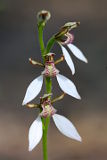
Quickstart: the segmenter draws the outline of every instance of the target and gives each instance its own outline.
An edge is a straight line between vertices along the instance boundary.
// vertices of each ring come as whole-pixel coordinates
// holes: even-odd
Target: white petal
[[[86,63],[88,63],[88,61],[79,48],[78,49],[75,45],[71,44],[69,44],[67,45],[72,52],[77,58]]]
[[[29,151],[32,151],[40,141],[42,137],[42,122],[40,117],[39,115],[35,121],[34,121],[30,127],[29,132]]]
[[[65,48],[66,47],[61,46],[62,51],[65,59],[68,65],[72,72],[73,75],[75,73],[75,69],[74,64],[68,52]]]
[[[58,82],[60,87],[64,92],[73,97],[77,99],[81,99],[80,95],[79,94],[77,91],[76,87],[73,82],[64,76],[59,74],[55,76],[57,77],[57,80]]]
[[[41,90],[43,82],[43,76],[42,75],[38,77],[31,82],[27,89],[24,100],[23,101],[22,105],[24,105],[31,101],[32,100],[38,95]]]
[[[59,130],[61,133],[70,138],[74,139],[78,141],[82,141],[82,140],[74,125],[71,123],[73,122],[71,122],[66,118],[63,116],[56,114],[55,114],[52,116],[56,126]]]

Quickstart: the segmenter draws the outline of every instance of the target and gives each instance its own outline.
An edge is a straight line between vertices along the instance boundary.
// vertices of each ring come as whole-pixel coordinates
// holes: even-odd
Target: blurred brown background
[[[40,54],[36,22],[36,13],[42,9],[46,9],[50,11],[52,15],[52,17],[45,29],[44,38],[46,42],[50,36],[58,31],[59,27],[69,21],[81,21],[81,26],[74,30],[75,37],[74,44],[80,48],[88,59],[90,63],[84,64],[78,60],[72,55],[76,68],[76,72],[75,76],[72,76],[70,70],[66,64],[59,64],[57,67],[63,75],[73,80],[77,87],[82,98],[82,100],[80,101],[66,95],[63,101],[59,102],[54,105],[57,109],[59,114],[65,115],[68,118],[74,123],[83,139],[83,143],[76,142],[61,135],[56,128],[52,121],[51,122],[48,136],[49,160],[56,160],[60,159],[65,160],[107,160],[107,84],[107,19],[107,0],[65,0],[49,0],[45,1],[39,0],[40,1],[32,0],[0,0],[0,76],[0,149],[0,160],[24,160],[22,159],[31,160],[42,160],[42,147],[41,142],[30,154],[28,151],[28,138],[27,140],[29,126],[38,115],[38,111],[34,109],[29,109],[21,106],[27,86],[33,79],[39,75],[42,70],[40,67],[34,68],[28,62],[28,58],[31,57],[38,60],[41,58]],[[55,95],[59,95],[60,91],[56,80],[53,80],[53,88]],[[56,53],[56,58],[60,57],[61,49],[56,44],[52,51]],[[35,101],[38,101],[39,96],[43,94],[43,90]]]

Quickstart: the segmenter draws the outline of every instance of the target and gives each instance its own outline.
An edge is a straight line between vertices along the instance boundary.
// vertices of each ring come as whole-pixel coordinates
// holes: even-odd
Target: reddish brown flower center
[[[68,32],[63,36],[61,37],[59,41],[62,45],[66,45],[72,43],[74,39],[74,35]]]
[[[47,77],[55,77],[59,72],[60,71],[56,69],[54,62],[50,61],[48,62],[46,62],[45,65],[45,70],[41,73]]]
[[[50,100],[48,100],[44,101],[41,105],[42,109],[43,109],[41,113],[40,112],[40,116],[45,118],[53,115],[57,112],[56,111],[52,105]]]

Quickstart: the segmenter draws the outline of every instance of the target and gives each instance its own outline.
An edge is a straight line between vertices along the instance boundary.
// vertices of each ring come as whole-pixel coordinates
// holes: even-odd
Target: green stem
[[[45,54],[45,48],[43,38],[43,32],[44,26],[38,24],[38,28],[39,38],[39,42],[42,56],[44,62],[45,58],[44,56]]]
[[[42,118],[43,130],[42,144],[43,146],[43,156],[44,160],[48,160],[48,156],[47,145],[47,136],[48,128],[50,120],[50,117],[46,117],[48,118],[43,119],[45,118]],[[48,76],[45,80],[46,89],[47,93],[51,93],[52,83],[50,76],[49,78]]]
[[[50,77],[46,77],[45,82],[47,94],[50,93],[51,93],[52,87],[52,81]]]
[[[47,44],[46,51],[47,54],[48,52],[49,54],[50,50],[55,42],[55,37],[53,35],[49,40]]]
[[[43,160],[48,160],[48,156],[47,145],[47,136],[48,128],[50,120],[50,119],[48,116],[47,118],[43,119],[45,118],[42,118],[43,128],[43,134],[42,138],[43,152]]]
[[[46,49],[45,49],[44,45],[43,36],[43,32],[44,26],[40,25],[38,25],[39,39],[40,47],[43,60],[45,63],[45,55],[50,52],[50,50],[54,43],[55,41],[53,36],[48,42]],[[43,160],[48,160],[48,156],[47,145],[47,136],[48,128],[50,120],[50,117],[46,117],[48,118],[43,119],[45,118],[42,118],[43,132],[42,142],[43,148]],[[50,77],[46,77],[45,79],[46,91],[47,93],[51,93],[52,87],[52,82]]]

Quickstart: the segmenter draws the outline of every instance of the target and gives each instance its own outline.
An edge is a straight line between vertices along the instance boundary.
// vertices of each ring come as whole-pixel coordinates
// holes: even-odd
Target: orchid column
[[[22,105],[25,105],[30,108],[38,108],[40,113],[39,114],[30,127],[29,132],[29,151],[31,151],[35,148],[42,138],[43,150],[43,160],[48,160],[47,143],[47,135],[50,118],[52,117],[55,124],[59,131],[64,135],[70,138],[74,139],[81,142],[81,138],[78,132],[73,124],[68,119],[63,116],[56,114],[57,110],[53,107],[53,104],[57,101],[61,100],[64,98],[65,94],[67,94],[77,99],[81,99],[81,98],[74,83],[71,80],[64,76],[60,74],[60,72],[56,67],[57,64],[64,61],[65,60],[70,68],[73,74],[75,73],[75,69],[74,64],[67,50],[64,46],[65,44],[77,58],[87,63],[87,60],[83,54],[77,47],[72,44],[74,37],[70,32],[70,30],[77,27],[80,23],[78,22],[69,22],[62,26],[58,33],[52,36],[45,47],[43,39],[43,31],[45,26],[47,22],[50,18],[51,16],[49,12],[44,10],[42,11],[41,11],[37,14],[38,32],[40,47],[42,59],[42,63],[29,58],[30,63],[35,66],[36,65],[37,65],[43,68],[43,69],[42,73],[30,83],[27,89]],[[52,98],[52,77],[56,77],[57,80],[60,88],[62,90],[62,94],[58,97]],[[61,47],[63,54],[58,60],[54,61],[54,58],[55,54],[49,51],[51,50],[54,43],[58,43]],[[44,80],[45,82],[45,86],[46,90],[44,95],[40,97],[40,102],[39,104],[29,103],[31,101],[36,98],[36,97],[40,92],[42,88],[43,82]]]

